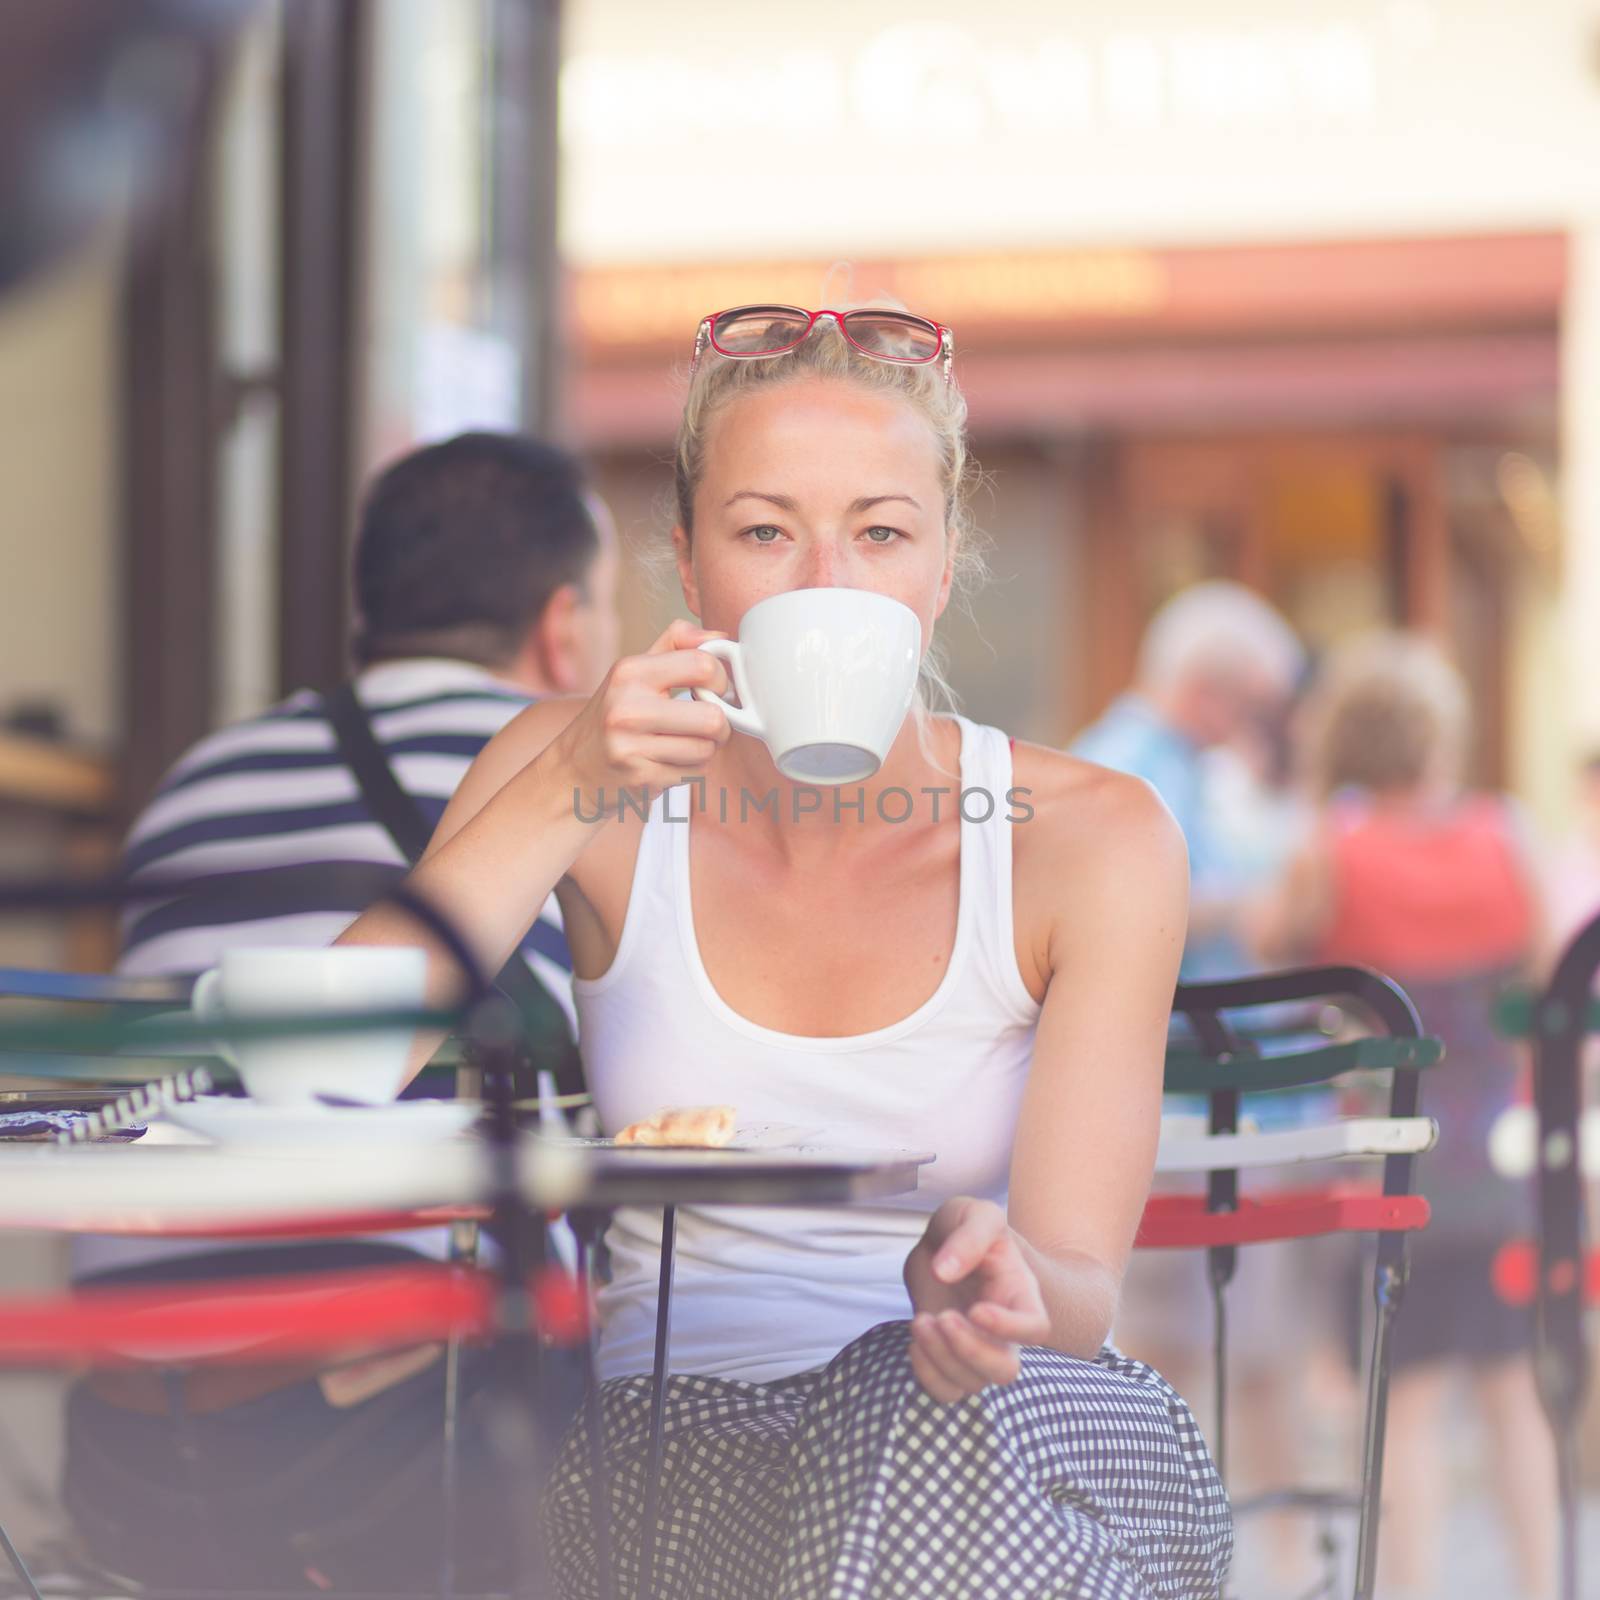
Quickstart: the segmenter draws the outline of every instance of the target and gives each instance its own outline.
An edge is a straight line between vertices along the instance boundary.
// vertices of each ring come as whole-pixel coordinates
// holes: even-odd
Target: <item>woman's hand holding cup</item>
[[[589,701],[555,741],[551,750],[586,805],[600,805],[623,790],[661,790],[699,777],[732,731],[726,714],[716,703],[674,696],[677,691],[703,688],[725,695],[731,686],[723,663],[696,647],[708,640],[729,637],[678,619],[669,625],[644,654],[619,658]]]

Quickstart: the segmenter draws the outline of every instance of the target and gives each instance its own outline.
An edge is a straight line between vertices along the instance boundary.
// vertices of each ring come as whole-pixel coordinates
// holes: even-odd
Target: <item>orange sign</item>
[[[957,329],[976,323],[988,326],[1152,314],[1162,309],[1168,297],[1168,272],[1161,258],[1153,253],[1133,250],[936,258],[854,265],[857,301],[886,295]],[[583,341],[598,351],[679,342],[687,346],[701,317],[739,303],[778,303],[814,307],[832,270],[827,263],[783,263],[585,270],[573,275],[574,306]]]
[[[849,263],[851,290],[839,289],[839,267],[818,261],[622,267],[576,271],[570,284],[584,354],[601,359],[681,351],[685,361],[701,317],[740,303],[781,303],[813,308],[845,295],[859,305],[884,297],[950,325],[967,352],[1022,336],[1044,342],[1201,337],[1437,327],[1555,324],[1564,288],[1567,240],[1554,233],[1152,249],[1113,249],[880,259]]]

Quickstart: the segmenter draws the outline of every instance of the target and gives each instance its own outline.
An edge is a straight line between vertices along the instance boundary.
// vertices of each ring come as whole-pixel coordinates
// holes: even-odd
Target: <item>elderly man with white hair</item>
[[[1305,664],[1304,650],[1291,627],[1267,601],[1241,584],[1213,580],[1184,590],[1165,604],[1150,622],[1141,644],[1137,683],[1074,741],[1073,754],[1147,779],[1178,820],[1189,848],[1192,885],[1189,935],[1182,972],[1186,979],[1237,975],[1244,961],[1235,933],[1241,903],[1237,881],[1228,865],[1206,797],[1205,751],[1232,741],[1282,710],[1295,690]]]

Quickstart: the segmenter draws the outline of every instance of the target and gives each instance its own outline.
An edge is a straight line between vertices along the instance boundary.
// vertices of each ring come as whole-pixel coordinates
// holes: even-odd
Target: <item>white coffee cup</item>
[[[781,773],[794,782],[833,785],[863,781],[879,770],[913,703],[921,657],[921,630],[917,615],[901,602],[875,592],[841,586],[789,590],[757,602],[742,617],[737,640],[710,640],[698,647],[726,662],[740,703],[735,706],[709,689],[695,689],[696,697],[722,706],[733,728],[766,742]]]
[[[421,948],[341,946],[330,948],[239,947],[223,951],[219,965],[199,977],[190,998],[193,1012],[209,1021],[264,1019],[294,1014],[418,1011],[424,1007],[428,956]],[[217,1050],[234,1065],[250,1097],[268,1105],[304,1105],[323,1093],[361,1101],[386,1102],[400,1094],[414,1031],[410,1030],[354,1031],[296,1037],[228,1040],[224,1026]]]

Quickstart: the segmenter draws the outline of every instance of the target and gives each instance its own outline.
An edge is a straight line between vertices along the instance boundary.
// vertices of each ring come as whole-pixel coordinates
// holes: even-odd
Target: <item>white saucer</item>
[[[411,1144],[436,1142],[466,1131],[482,1109],[475,1102],[421,1100],[396,1102],[379,1106],[350,1108],[315,1105],[267,1106],[244,1097],[206,1096],[166,1107],[162,1115],[183,1129],[229,1144],[348,1146],[358,1144]]]

